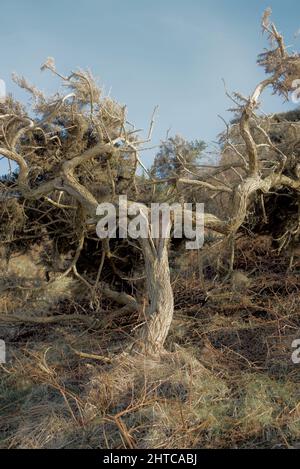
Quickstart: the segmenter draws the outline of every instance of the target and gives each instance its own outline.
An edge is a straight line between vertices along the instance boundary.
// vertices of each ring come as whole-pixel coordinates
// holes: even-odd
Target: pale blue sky
[[[155,144],[165,137],[167,129],[171,126],[171,134],[179,133],[188,139],[202,139],[212,142],[223,127],[217,115],[230,119],[226,109],[232,105],[225,96],[222,81],[224,77],[228,89],[239,91],[248,95],[263,75],[256,65],[256,55],[266,46],[266,39],[261,36],[260,18],[264,9],[270,5],[273,10],[273,19],[281,32],[285,33],[287,43],[296,49],[300,49],[300,37],[295,38],[294,34],[300,27],[300,0],[239,0],[71,0],[0,0],[1,26],[0,30],[1,50],[0,77],[6,81],[8,91],[23,99],[23,95],[10,80],[11,72],[25,75],[29,80],[49,93],[55,90],[58,83],[49,73],[40,73],[40,66],[47,56],[54,56],[59,71],[66,73],[77,67],[90,68],[107,91],[111,88],[111,95],[121,102],[128,105],[129,117],[138,127],[146,128],[154,106],[160,106],[153,138]],[[289,108],[282,105],[281,100],[268,96],[262,109],[267,112],[279,111]],[[149,166],[154,151],[143,154],[143,159]]]

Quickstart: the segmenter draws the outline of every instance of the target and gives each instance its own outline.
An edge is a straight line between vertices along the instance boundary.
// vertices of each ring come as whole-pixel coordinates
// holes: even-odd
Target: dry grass
[[[2,303],[6,300],[6,309],[1,317],[0,334],[7,342],[8,363],[0,368],[0,448],[189,448],[258,447],[283,448],[300,446],[300,404],[299,367],[291,362],[291,342],[299,333],[300,316],[298,305],[300,281],[296,271],[285,276],[283,262],[281,270],[252,274],[250,286],[245,291],[233,294],[230,282],[217,284],[207,280],[206,285],[211,293],[208,302],[201,306],[203,291],[196,276],[176,278],[174,285],[176,304],[176,313],[167,344],[168,353],[159,361],[123,354],[127,340],[137,322],[135,313],[127,313],[107,323],[104,331],[103,326],[107,312],[90,304],[90,297],[84,295],[79,284],[67,278],[57,284],[57,294],[47,294],[45,285],[29,292],[2,288]],[[78,314],[80,320],[37,324],[5,321],[5,314],[27,312],[31,309],[37,318]],[[257,251],[251,247],[251,263],[258,262],[257,255],[265,262],[262,246]],[[237,257],[237,263],[245,262],[248,253],[243,246],[243,256]],[[101,356],[109,356],[110,360],[101,360]],[[89,353],[100,357],[88,357]]]

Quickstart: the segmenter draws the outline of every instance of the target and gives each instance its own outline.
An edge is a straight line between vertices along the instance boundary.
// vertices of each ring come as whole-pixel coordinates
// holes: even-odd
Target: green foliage
[[[161,143],[159,150],[154,160],[151,170],[151,174],[158,179],[162,179],[177,176],[185,172],[195,170],[202,152],[206,147],[205,143],[201,140],[188,141],[178,135],[171,137]]]

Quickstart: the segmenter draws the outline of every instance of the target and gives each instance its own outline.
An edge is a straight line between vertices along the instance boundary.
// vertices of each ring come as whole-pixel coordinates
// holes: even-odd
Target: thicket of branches
[[[278,240],[278,246],[281,250],[299,242],[300,221],[299,212],[300,166],[298,121],[281,120],[280,115],[264,117],[258,115],[259,101],[266,88],[287,99],[300,72],[300,55],[288,53],[283,39],[270,19],[270,11],[265,11],[262,26],[270,41],[270,48],[259,56],[258,63],[265,68],[267,78],[257,85],[249,98],[236,93],[229,97],[234,103],[235,117],[222,136],[220,163],[208,169],[197,165],[197,157],[204,148],[203,142],[188,143],[174,139],[168,141],[156,159],[152,171],[147,171],[140,158],[140,152],[150,139],[154,120],[153,113],[146,138],[141,138],[136,128],[127,120],[127,108],[104,96],[90,73],[83,71],[72,72],[69,76],[62,76],[56,70],[53,59],[48,59],[41,68],[60,77],[67,92],[48,98],[24,79],[14,76],[15,81],[32,95],[32,108],[30,112],[10,96],[0,106],[0,154],[18,166],[18,171],[12,176],[2,180],[2,242],[8,257],[10,248],[38,240],[52,240],[48,259],[53,258],[53,249],[60,254],[69,252],[71,258],[68,268],[59,275],[76,275],[90,290],[95,298],[99,289],[124,307],[138,310],[142,320],[132,349],[158,355],[163,352],[163,347],[172,319],[174,302],[168,263],[168,239],[153,239],[150,233],[148,239],[100,241],[96,236],[95,227],[97,222],[96,209],[99,203],[108,200],[118,205],[118,195],[126,193],[130,202],[139,201],[142,213],[147,217],[148,211],[147,203],[155,200],[174,201],[206,201],[205,228],[222,235],[224,241],[218,243],[218,250],[230,246],[231,254],[228,268],[231,272],[234,267],[234,241],[240,230],[263,227]],[[135,281],[135,270],[144,261],[145,290],[138,287]],[[281,196],[288,197],[288,210],[282,209]],[[144,178],[137,175],[139,165],[144,169]],[[49,270],[56,270],[50,261]],[[280,228],[277,220],[280,209]]]

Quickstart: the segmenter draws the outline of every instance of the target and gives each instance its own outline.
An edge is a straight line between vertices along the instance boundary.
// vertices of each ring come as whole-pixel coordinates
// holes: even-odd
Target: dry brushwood
[[[180,175],[164,180],[156,180],[146,171],[138,153],[150,139],[154,120],[153,114],[148,135],[144,140],[139,140],[136,130],[127,119],[126,109],[109,98],[104,97],[90,74],[82,71],[74,72],[67,78],[57,73],[53,59],[48,59],[42,67],[59,76],[68,91],[64,96],[58,94],[51,98],[47,98],[23,78],[15,77],[16,82],[32,95],[35,118],[9,96],[0,108],[0,154],[18,165],[18,175],[6,185],[7,198],[18,195],[28,209],[37,212],[34,220],[37,225],[46,229],[55,238],[67,237],[73,244],[73,260],[63,275],[72,273],[78,277],[95,293],[101,278],[104,262],[109,262],[115,274],[121,278],[119,266],[126,262],[119,252],[123,243],[102,243],[99,267],[90,277],[78,269],[85,243],[94,237],[94,226],[97,221],[96,210],[98,203],[108,200],[118,204],[118,194],[127,193],[131,201],[140,200],[140,186],[149,187],[155,198],[155,186],[163,184],[170,188],[170,194],[178,193],[188,186],[211,194],[212,198],[224,193],[229,198],[231,209],[224,219],[212,213],[205,213],[205,228],[221,233],[232,245],[231,267],[234,263],[234,238],[246,221],[252,206],[259,198],[263,206],[270,193],[286,190],[298,201],[300,186],[299,170],[298,141],[293,142],[293,151],[288,153],[271,138],[267,119],[263,125],[256,114],[262,93],[270,86],[275,93],[287,96],[292,89],[293,80],[299,78],[300,64],[300,54],[289,54],[282,38],[266,13],[263,18],[263,30],[268,33],[271,44],[270,49],[259,57],[259,62],[269,76],[257,85],[248,99],[236,93],[231,98],[235,104],[236,119],[232,127],[228,126],[223,145],[223,155],[230,149],[235,161],[227,161],[207,172],[188,169],[183,159],[179,162],[186,175],[183,179]],[[174,303],[169,271],[167,239],[154,240],[150,235],[147,239],[137,239],[139,246],[134,246],[135,252],[142,252],[145,264],[146,283],[149,306],[142,308],[143,303],[122,292],[120,304],[135,306],[139,302],[143,321],[139,329],[137,340],[139,351],[157,354],[161,353],[172,320]],[[282,237],[281,249],[298,240],[300,225],[298,212],[297,223],[289,227]],[[142,165],[149,179],[139,179],[136,173],[138,165]],[[141,204],[141,213],[146,217],[148,209],[145,204]],[[225,178],[228,171],[235,174],[235,178]],[[263,140],[262,144],[257,142],[258,133]],[[110,296],[110,292],[104,288],[102,293]],[[287,127],[291,129],[293,123],[286,123]],[[231,138],[234,127],[235,139]],[[74,249],[74,239],[78,243]]]

